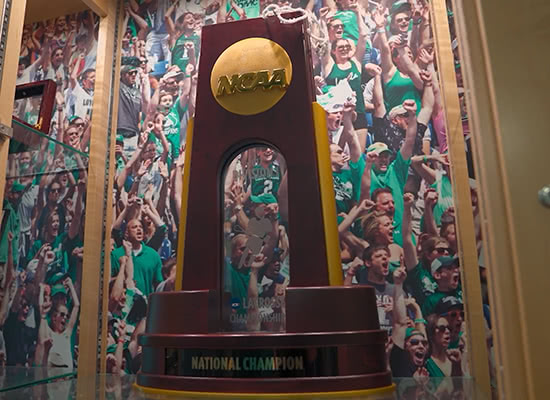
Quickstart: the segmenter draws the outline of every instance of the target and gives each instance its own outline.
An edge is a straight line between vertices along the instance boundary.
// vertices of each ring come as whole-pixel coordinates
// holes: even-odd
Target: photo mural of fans
[[[84,12],[24,26],[17,76],[17,85],[50,79],[56,82],[55,104],[50,131],[29,146],[12,140],[8,160],[2,224],[0,232],[0,303],[0,359],[2,365],[23,366],[76,367],[78,360],[78,328],[82,270],[84,219],[87,176],[87,152],[89,146],[95,76],[98,18],[92,12]],[[13,114],[33,126],[37,121],[41,98],[35,97],[16,101]]]
[[[387,357],[395,377],[468,375],[463,305],[454,211],[443,105],[434,59],[434,42],[427,0],[343,0],[263,1],[215,0],[197,1],[170,0],[126,1],[116,151],[116,168],[109,325],[108,371],[132,374],[139,369],[141,353],[136,335],[144,330],[147,295],[154,291],[174,290],[174,282],[187,124],[194,112],[198,65],[201,53],[201,28],[205,25],[257,17],[271,4],[307,9],[318,23],[317,36],[327,36],[327,41],[312,41],[313,72],[318,101],[326,111],[342,262],[345,285],[366,284],[375,287],[381,325],[388,333]],[[226,263],[223,269],[225,290],[232,293],[232,330],[284,330],[284,323],[265,323],[272,315],[284,315],[284,289],[289,282],[288,225],[285,187],[286,173],[283,155],[273,148],[258,145],[244,150],[229,163],[224,176],[224,230]],[[264,302],[262,297],[275,297],[277,301]],[[471,197],[477,199],[474,183]]]

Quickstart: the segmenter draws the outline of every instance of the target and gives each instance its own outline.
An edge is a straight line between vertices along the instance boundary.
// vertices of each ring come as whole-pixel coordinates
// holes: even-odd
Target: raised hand
[[[143,161],[137,173],[138,176],[141,177],[146,173],[148,168],[151,164],[151,160],[149,159],[147,159]]]
[[[132,252],[132,246],[131,242],[127,241],[128,240],[123,240],[122,244],[125,251],[125,253],[127,256],[131,256]]]
[[[423,64],[428,65],[434,62],[434,54],[429,52],[426,48],[422,48],[419,52],[418,54],[418,58]]]
[[[416,116],[417,106],[415,101],[411,99],[406,99],[402,104],[403,107],[408,111],[409,115],[409,117],[414,117]]]
[[[369,75],[374,76],[380,75],[382,74],[382,70],[380,66],[377,65],[372,63],[368,63],[364,66],[365,72],[367,72]]]
[[[407,274],[406,270],[403,266],[399,268],[398,268],[394,271],[393,276],[394,284],[397,285],[402,285],[404,282],[407,276]]]
[[[367,164],[371,164],[375,163],[379,156],[377,152],[375,151],[371,151],[366,154],[366,162]]]
[[[448,349],[447,352],[446,351],[448,357],[452,363],[457,364],[461,363],[461,359],[462,355],[459,349]]]
[[[409,192],[408,192],[403,195],[404,206],[407,208],[411,207],[413,204],[415,199],[413,194]]]
[[[425,207],[429,207],[432,210],[437,203],[438,201],[438,193],[433,189],[428,189],[424,195]]]
[[[264,266],[267,259],[267,257],[262,253],[258,253],[260,254],[255,255],[253,260],[250,266],[251,269],[259,269],[263,267]]]

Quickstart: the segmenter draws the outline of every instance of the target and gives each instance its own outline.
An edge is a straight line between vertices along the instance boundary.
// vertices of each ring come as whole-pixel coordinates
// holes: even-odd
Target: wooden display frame
[[[56,83],[52,80],[46,80],[42,81],[34,82],[16,86],[15,97],[15,101],[32,97],[39,95],[43,97],[42,98],[37,124],[32,125],[14,115],[13,118],[22,124],[48,135],[50,130],[52,115],[55,103]]]
[[[102,262],[104,278],[110,275],[109,257],[101,258],[101,251],[109,241],[110,229],[105,230],[103,217],[106,213],[105,225],[110,228],[112,220],[111,209],[114,149],[118,92],[118,80],[111,81],[113,67],[115,77],[119,75],[120,61],[113,64],[114,43],[117,9],[124,1],[85,0],[86,4],[101,16],[98,45],[96,89],[93,112],[95,116],[92,126],[87,204],[87,214],[95,217],[87,219],[85,235],[84,275],[87,285],[83,287],[82,298],[79,376],[78,393],[82,394],[95,389],[97,368],[98,355],[104,369],[104,348],[98,353],[99,314],[106,309],[106,296],[99,302],[100,287],[105,294],[109,278],[100,283]],[[448,25],[444,0],[432,0],[441,81],[447,111],[447,129],[451,154],[455,197],[460,205],[457,221],[459,244],[467,265],[474,262],[472,243],[475,233],[473,229],[472,212],[468,210],[469,190],[464,160],[462,131],[456,123],[457,103],[456,82],[446,65],[453,62],[448,39]],[[480,0],[463,9],[462,28],[462,45],[468,84],[473,83],[477,100],[468,102],[475,130],[495,133],[494,137],[476,140],[476,146],[487,148],[494,142],[500,133],[497,126],[494,95],[489,83],[491,75],[484,64],[488,57],[483,29]],[[493,247],[489,248],[490,259],[498,260],[501,268],[507,267],[508,275],[496,281],[492,299],[507,298],[499,307],[514,306],[514,297],[509,289],[514,270],[514,256],[510,244],[509,226],[512,222],[503,195],[501,201],[495,200],[503,191],[502,176],[492,196],[481,194],[482,204],[491,204],[493,211],[485,209],[484,216],[490,217],[491,229],[485,228],[484,234],[499,235],[499,252]],[[0,87],[2,106],[0,110],[0,124],[11,125],[18,56],[25,16],[26,0],[12,1],[7,38],[4,67]],[[488,393],[488,370],[482,366],[487,360],[485,337],[478,315],[471,310],[481,304],[479,298],[479,277],[477,267],[464,269],[465,301],[468,306],[470,353],[475,381]],[[527,348],[521,341],[521,329],[514,318],[518,314],[512,311],[507,315],[503,313],[499,315],[501,333],[497,333],[497,352],[508,365],[515,365],[514,371],[526,371],[523,355]],[[478,157],[480,176],[485,189],[494,190],[488,185],[487,170],[498,167],[502,161],[495,157],[482,160]],[[3,139],[0,143],[0,196],[4,195],[5,175],[9,141]],[[521,374],[513,381],[518,391],[529,388],[528,378]],[[508,397],[515,398],[512,383],[507,379]],[[107,341],[104,327],[101,331],[102,344]],[[110,159],[110,171],[104,171],[108,155]],[[102,319],[105,328],[107,315],[103,312]],[[109,97],[114,84],[115,98]],[[512,310],[520,309],[517,301]],[[107,136],[111,133],[110,148]],[[507,257],[509,264],[501,263]],[[497,222],[496,215],[502,219]]]

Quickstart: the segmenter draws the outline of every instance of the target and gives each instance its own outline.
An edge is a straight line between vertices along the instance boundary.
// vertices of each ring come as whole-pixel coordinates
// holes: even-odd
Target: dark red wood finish
[[[229,160],[246,145],[265,143],[278,149],[284,155],[288,169],[289,237],[292,268],[290,284],[294,286],[328,286],[328,277],[323,220],[322,216],[312,111],[313,95],[311,85],[312,73],[304,37],[302,23],[281,25],[276,17],[265,20],[261,18],[204,27],[202,35],[203,43],[208,43],[201,57],[194,129],[188,204],[183,275],[183,290],[219,289],[223,262],[222,245],[222,171]],[[210,85],[210,74],[213,66],[220,54],[233,43],[249,37],[262,37],[275,41],[287,51],[293,64],[293,74],[291,83],[284,96],[271,110],[252,116],[243,116],[230,113],[221,107],[213,97]]]

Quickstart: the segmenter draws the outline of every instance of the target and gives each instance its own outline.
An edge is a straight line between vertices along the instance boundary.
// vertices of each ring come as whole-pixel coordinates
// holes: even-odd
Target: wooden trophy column
[[[281,24],[275,16],[203,27],[196,111],[193,130],[188,133],[182,218],[183,265],[178,265],[182,291],[150,295],[146,332],[138,339],[143,347],[142,371],[138,374],[137,383],[143,390],[166,389],[186,392],[247,394],[333,392],[338,396],[347,391],[363,391],[375,388],[391,389],[391,375],[386,366],[385,344],[386,334],[379,328],[374,289],[366,286],[344,287],[335,285],[341,281],[340,265],[330,261],[330,254],[338,251],[335,219],[334,200],[330,170],[319,159],[328,164],[328,146],[323,112],[316,109],[308,44],[304,23]],[[277,149],[285,158],[288,170],[289,237],[291,260],[290,284],[286,292],[286,332],[236,333],[225,332],[222,313],[228,295],[223,293],[222,272],[224,263],[223,242],[223,171],[234,156],[248,146],[262,144]]]

